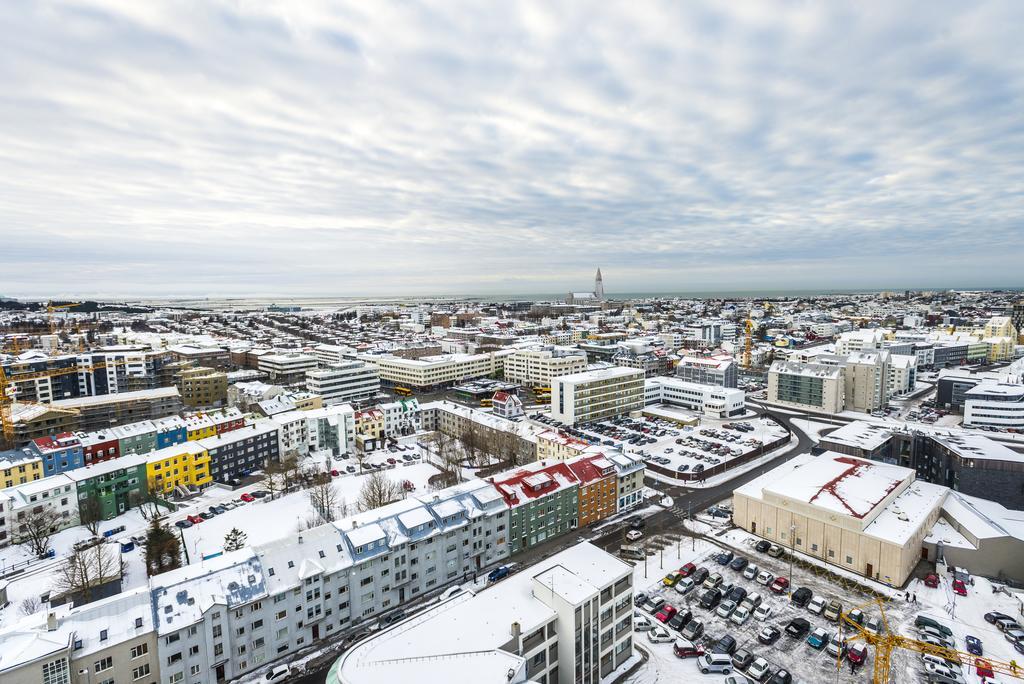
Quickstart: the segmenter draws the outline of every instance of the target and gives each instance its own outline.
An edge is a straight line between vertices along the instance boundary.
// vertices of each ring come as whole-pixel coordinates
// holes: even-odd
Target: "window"
[[[131,648],[131,659],[137,658],[148,653],[148,643],[142,643]]]
[[[133,669],[132,674],[133,680],[137,680],[146,676],[150,675],[150,665],[146,663],[142,665]]]
[[[846,562],[847,564],[851,564],[853,563],[853,559],[851,556],[847,555],[846,558]]]
[[[104,641],[107,640],[108,635],[108,631],[105,629],[100,631],[100,641]]]
[[[113,667],[112,656],[108,656],[95,662],[94,663],[94,672],[98,673],[104,671]]]
[[[63,684],[69,681],[68,661],[65,658],[42,665],[42,684]]]
[[[170,665],[180,661],[183,658],[180,652],[176,653],[172,654],[167,658],[168,665]]]
[[[183,680],[184,674],[179,672],[170,676],[168,680],[169,684],[175,684]]]
[[[190,668],[190,675],[192,676],[198,676],[201,670],[201,666],[199,665],[192,665]]]
[[[165,644],[169,645],[176,642],[180,639],[180,634],[175,633],[175,634],[168,635],[165,639]]]

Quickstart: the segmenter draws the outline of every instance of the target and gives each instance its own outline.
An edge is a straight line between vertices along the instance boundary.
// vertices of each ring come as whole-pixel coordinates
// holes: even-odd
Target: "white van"
[[[726,653],[705,653],[697,658],[697,663],[698,667],[703,674],[716,673],[729,674],[733,668],[732,657]]]

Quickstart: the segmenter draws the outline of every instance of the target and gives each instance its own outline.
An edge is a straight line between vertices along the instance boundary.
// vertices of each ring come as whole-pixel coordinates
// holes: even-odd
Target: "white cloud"
[[[3,293],[360,294],[434,292],[559,291],[588,280],[600,264],[610,291],[1001,285],[1019,285],[1019,265],[1004,254],[1020,251],[1024,128],[1020,123],[1024,62],[1016,32],[1024,13],[1019,3],[823,5],[753,2],[700,4],[645,1],[585,5],[567,2],[477,3],[206,3],[18,0],[0,5],[0,226],[9,265],[0,278]]]

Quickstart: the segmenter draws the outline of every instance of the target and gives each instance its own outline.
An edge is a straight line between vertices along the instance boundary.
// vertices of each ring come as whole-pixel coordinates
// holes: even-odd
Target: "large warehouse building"
[[[809,454],[799,456],[734,491],[734,523],[750,532],[790,549],[813,556],[847,570],[896,586],[903,584],[921,558],[925,538],[938,518],[948,488],[917,480],[913,469],[831,452],[816,457]]]

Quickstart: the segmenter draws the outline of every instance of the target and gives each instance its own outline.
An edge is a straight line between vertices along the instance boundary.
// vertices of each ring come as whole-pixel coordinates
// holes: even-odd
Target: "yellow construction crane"
[[[14,447],[15,432],[12,411],[12,406],[15,400],[15,383],[47,377],[54,377],[85,372],[92,372],[112,366],[127,365],[126,361],[116,361],[108,363],[103,362],[88,366],[77,366],[47,371],[37,371],[19,374],[10,378],[0,365],[0,425],[5,443],[8,449]]]
[[[971,665],[980,660],[994,673],[1001,673],[1020,679],[1022,673],[1017,663],[998,660],[987,656],[981,657],[952,648],[947,648],[931,644],[898,634],[892,630],[885,613],[883,600],[876,598],[855,608],[861,610],[876,605],[880,614],[881,630],[878,634],[868,631],[857,622],[849,617],[849,612],[843,612],[840,627],[844,623],[854,629],[855,633],[849,640],[862,640],[874,648],[872,684],[890,684],[890,671],[892,655],[896,649],[903,649],[922,654],[931,654],[950,661]],[[837,668],[841,666],[842,653],[837,656]]]
[[[752,339],[754,327],[753,321],[750,319],[748,311],[748,316],[745,321],[744,326],[745,333],[744,338],[744,344],[742,358],[742,365],[744,369],[749,369],[752,364]]]
[[[51,335],[56,334],[56,329],[57,325],[54,317],[54,313],[60,310],[73,308],[79,305],[81,303],[76,302],[60,304],[55,304],[51,301],[47,303],[47,313],[50,333]]]

